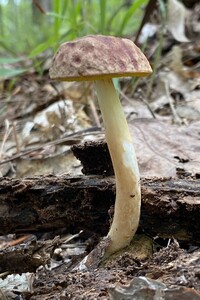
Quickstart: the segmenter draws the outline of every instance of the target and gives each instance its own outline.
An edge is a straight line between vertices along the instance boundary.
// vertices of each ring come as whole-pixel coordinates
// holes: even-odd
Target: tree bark
[[[102,236],[108,232],[109,226],[109,214],[110,208],[114,205],[115,195],[115,182],[113,177],[91,176],[70,177],[64,176],[43,176],[39,177],[19,179],[0,178],[0,234],[34,232],[41,230],[51,230],[64,227],[71,233],[75,233],[82,229],[93,231]],[[142,231],[151,236],[159,236],[168,238],[173,236],[179,240],[195,243],[200,243],[200,179],[159,179],[142,179],[142,210],[139,231]]]

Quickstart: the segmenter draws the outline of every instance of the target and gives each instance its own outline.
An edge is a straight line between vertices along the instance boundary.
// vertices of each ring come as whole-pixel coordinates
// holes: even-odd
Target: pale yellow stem
[[[116,181],[116,197],[114,215],[113,221],[110,229],[108,235],[111,239],[111,244],[106,253],[106,257],[119,250],[127,246],[130,242],[134,235],[139,223],[141,199],[139,170],[138,169],[137,161],[128,126],[118,95],[113,84],[112,79],[107,79],[105,80],[99,80],[95,81],[97,94],[105,128],[106,139],[111,157],[113,165]]]

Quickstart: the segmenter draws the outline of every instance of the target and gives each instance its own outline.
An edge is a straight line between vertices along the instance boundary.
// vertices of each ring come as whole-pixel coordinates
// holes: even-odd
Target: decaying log
[[[82,169],[82,173],[86,175],[103,175],[110,176],[114,175],[114,172],[112,164],[110,155],[107,144],[105,141],[86,141],[88,142],[78,144],[71,147],[73,153],[78,160],[80,160],[83,167]]]
[[[7,247],[0,252],[0,273],[7,272],[19,273],[28,272],[34,272],[39,266],[47,264],[49,261],[54,249],[58,243],[60,237],[58,236],[51,240],[40,241],[32,240],[26,242],[15,246]]]
[[[40,230],[50,230],[63,227],[72,233],[77,232],[81,229],[91,230],[101,235],[105,235],[109,227],[109,216],[108,212],[111,206],[114,205],[115,193],[115,182],[113,177],[91,176],[68,177],[66,176],[43,176],[39,177],[19,179],[0,178],[0,234],[37,231]],[[158,235],[168,237],[173,236],[181,240],[189,241],[200,244],[200,179],[142,179],[142,210],[140,226],[140,230],[152,236]]]

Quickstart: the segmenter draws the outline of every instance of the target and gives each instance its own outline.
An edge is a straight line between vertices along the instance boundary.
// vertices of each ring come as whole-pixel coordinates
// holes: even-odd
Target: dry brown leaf
[[[163,283],[157,280],[154,280],[150,278],[139,276],[141,277],[136,277],[127,285],[122,285],[118,283],[113,285],[109,289],[109,293],[111,297],[111,300],[118,300],[122,299],[127,300],[132,299],[136,300],[147,299],[161,300],[159,299],[171,300],[169,299],[178,300],[180,299],[185,300],[200,300],[200,293],[194,289],[185,287],[181,287],[169,288]]]
[[[53,174],[70,174],[71,176],[80,175],[81,173],[81,168],[82,168],[79,161],[75,158],[71,152],[65,154],[47,158],[35,159],[30,160],[30,158],[25,158],[17,160],[16,175],[16,177],[20,178],[21,177],[38,175]]]
[[[171,69],[181,76],[182,77],[187,79],[191,79],[200,78],[200,72],[198,69],[196,70],[192,68],[186,67],[184,66],[182,61],[183,57],[182,48],[179,46],[174,46],[170,52],[171,61],[169,65]]]
[[[168,29],[171,33],[173,35],[174,39],[180,42],[189,42],[189,39],[186,37],[185,32],[185,22],[187,15],[187,11],[185,7],[182,3],[177,0],[168,0],[167,8],[168,12],[167,25]]]
[[[200,130],[200,123],[196,123],[196,126],[192,125],[189,127],[180,127],[173,125],[173,126],[154,119],[137,119],[132,122],[131,127],[132,134],[134,138],[134,142],[138,159],[141,175],[145,177],[177,177],[177,168],[182,169],[186,172],[190,172],[192,174],[200,173],[200,158],[199,154],[200,150],[200,141],[197,137]]]

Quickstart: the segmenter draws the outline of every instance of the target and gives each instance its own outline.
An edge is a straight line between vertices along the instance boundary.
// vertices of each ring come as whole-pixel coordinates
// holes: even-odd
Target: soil
[[[200,250],[190,253],[180,248],[178,244],[175,242],[167,247],[155,252],[151,258],[143,261],[135,259],[133,254],[128,251],[117,257],[112,261],[107,263],[107,265],[91,271],[69,271],[65,264],[53,271],[48,271],[44,269],[39,271],[33,285],[34,293],[31,295],[25,294],[25,299],[37,300],[58,299],[111,299],[111,290],[116,288],[119,284],[123,286],[131,283],[131,280],[137,276],[146,276],[149,280],[154,279],[161,281],[166,284],[174,298],[169,299],[179,299],[175,292],[174,288],[181,287],[185,287],[194,288],[198,291],[200,291],[200,271],[199,260]],[[188,290],[187,299],[200,299],[200,294],[199,292],[198,298],[194,295],[192,290]],[[115,299],[138,299],[136,298],[112,298]],[[183,295],[183,291],[178,296]]]
[[[24,237],[24,243],[15,244],[7,240],[7,246],[0,251],[0,264],[1,272],[6,271],[13,273],[31,272],[29,280],[29,291],[20,293],[15,290],[10,293],[8,288],[5,293],[7,299],[18,299],[16,295],[21,295],[19,299],[43,300],[52,299],[158,299],[200,299],[200,258],[199,239],[200,223],[197,217],[200,205],[199,200],[199,178],[161,179],[142,180],[142,212],[140,226],[137,234],[130,246],[105,262],[98,261],[95,256],[93,262],[84,270],[84,258],[93,248],[97,249],[96,245],[100,236],[109,229],[108,210],[115,197],[114,181],[112,177],[84,176],[77,177],[55,176],[40,177],[19,179],[2,178],[0,184],[1,193],[0,204],[4,210],[0,217],[1,231],[7,230],[16,232],[16,236],[20,239],[19,233],[30,233]],[[84,229],[81,233],[75,236],[71,245],[63,242],[66,233],[82,227]],[[94,199],[101,194],[104,199],[96,212]],[[152,298],[158,293],[162,293],[164,298]],[[78,197],[83,195],[83,190],[87,198],[87,206],[84,197]],[[82,225],[90,223],[90,229]],[[97,220],[96,215],[105,215]],[[66,214],[68,205],[71,210]],[[142,298],[138,298],[137,294],[142,295]],[[24,213],[29,208],[29,214]],[[79,251],[84,245],[84,251]],[[142,280],[138,284],[135,280]],[[14,225],[18,224],[17,229]]]

